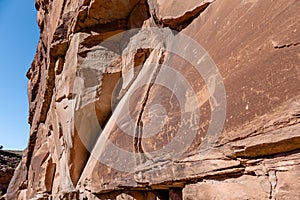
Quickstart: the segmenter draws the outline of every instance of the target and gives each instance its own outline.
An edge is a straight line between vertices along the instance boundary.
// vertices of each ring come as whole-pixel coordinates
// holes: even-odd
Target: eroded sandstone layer
[[[30,106],[29,121],[31,128],[27,151],[16,171],[8,189],[7,199],[154,199],[189,199],[300,199],[300,89],[300,0],[189,0],[185,1],[161,0],[36,0],[37,19],[41,34],[35,58],[27,74],[29,80],[28,89]]]
[[[6,192],[11,179],[14,173],[15,168],[17,167],[20,161],[22,156],[22,152],[14,151],[0,150],[0,199]]]

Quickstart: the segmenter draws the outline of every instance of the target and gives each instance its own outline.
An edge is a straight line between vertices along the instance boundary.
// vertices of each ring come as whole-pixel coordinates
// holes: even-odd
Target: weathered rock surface
[[[30,106],[29,121],[31,128],[28,149],[16,171],[8,189],[7,199],[162,199],[299,199],[300,131],[300,12],[300,1],[296,0],[213,0],[164,1],[160,0],[69,0],[59,1],[36,0],[41,36],[36,55],[27,75],[29,79],[28,89]],[[217,66],[218,71],[211,67]]]
[[[8,186],[16,168],[18,165],[20,161],[22,156],[22,152],[16,151],[12,151],[0,150],[0,197],[6,193]]]

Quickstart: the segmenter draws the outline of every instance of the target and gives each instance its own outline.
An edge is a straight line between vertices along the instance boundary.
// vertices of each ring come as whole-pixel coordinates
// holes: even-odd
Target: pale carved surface
[[[113,0],[36,0],[37,20],[41,30],[41,36],[36,55],[27,75],[29,79],[28,89],[30,106],[29,121],[31,128],[28,148],[8,188],[7,199],[115,199],[121,200],[162,199],[299,199],[300,149],[300,65],[300,13],[300,2],[296,0],[217,0],[211,1]],[[216,139],[206,133],[211,122],[211,115],[220,103],[211,93],[221,86],[211,78],[201,77],[193,67],[193,63],[169,51],[170,47],[186,56],[198,53],[193,49],[189,50],[185,40],[167,40],[182,34],[203,47],[209,55],[197,58],[198,62],[210,63],[210,57],[217,67],[226,92],[226,112],[223,129]],[[173,149],[161,150],[174,140],[186,142],[188,132],[196,133],[186,149]],[[179,99],[171,93],[180,89],[181,77],[186,77],[195,95],[187,90],[182,93]],[[216,140],[209,149],[203,149],[203,144],[210,139]],[[199,122],[190,115],[200,111]],[[125,156],[115,152],[112,146],[121,149]],[[183,127],[185,132],[180,137],[175,134]],[[168,66],[178,71],[180,75],[173,75]],[[155,30],[162,31],[163,35],[156,35]],[[144,84],[158,82],[167,85]],[[184,151],[179,157],[171,155]],[[140,29],[125,32],[134,28]],[[172,32],[170,28],[179,32]]]

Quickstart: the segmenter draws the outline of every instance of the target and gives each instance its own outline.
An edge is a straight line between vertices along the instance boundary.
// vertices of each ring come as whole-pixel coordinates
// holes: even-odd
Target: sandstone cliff
[[[29,121],[31,128],[27,151],[16,171],[8,189],[7,199],[186,199],[300,199],[300,110],[300,0],[189,0],[185,1],[161,0],[36,0],[37,19],[41,35],[33,63],[27,74],[29,80],[28,89],[30,106]]]
[[[20,161],[22,156],[22,152],[16,151],[14,151],[0,150],[0,198],[6,193],[9,183],[14,173],[15,168],[17,167]]]

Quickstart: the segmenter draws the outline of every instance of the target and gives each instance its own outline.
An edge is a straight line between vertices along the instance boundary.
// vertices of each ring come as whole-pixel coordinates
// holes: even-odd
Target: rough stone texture
[[[0,198],[6,193],[8,186],[16,168],[18,165],[21,159],[22,153],[21,151],[14,151],[0,150]]]
[[[268,181],[267,177],[259,177],[253,176],[246,175],[236,178],[230,178],[220,181],[209,180],[205,180],[202,182],[197,184],[193,184],[189,185],[184,188],[184,199],[194,200],[203,199],[261,199],[269,199],[270,184]]]
[[[31,127],[28,149],[16,171],[8,189],[7,199],[162,199],[299,199],[300,131],[300,52],[300,0],[222,0],[208,1],[116,0],[68,0],[60,1],[36,0],[37,19],[41,32],[41,37],[33,63],[27,74],[30,109],[29,120]],[[214,109],[219,109],[219,102],[215,98],[219,82],[209,79],[199,76],[191,63],[183,58],[168,51],[170,46],[177,48],[186,56],[199,54],[182,40],[178,39],[169,29],[179,31],[203,46],[217,66],[225,86],[227,104],[224,128],[218,138],[205,134],[212,123],[210,119]],[[196,94],[196,106],[192,106],[194,101],[187,90],[181,96],[184,108],[182,112],[180,101],[171,93],[178,88],[183,79],[168,73],[166,66],[170,66],[186,78]],[[169,150],[167,143],[185,141],[187,134],[196,130],[194,141],[185,149]],[[166,31],[172,39],[165,42],[146,28],[150,27]],[[181,119],[197,111],[202,117],[198,124],[189,119],[181,124]],[[126,160],[112,149],[112,144],[130,153]],[[143,85],[144,81],[159,81],[170,84],[169,88],[153,84]],[[209,64],[208,55],[197,58],[199,63]],[[204,148],[207,141],[218,139],[208,150]],[[185,151],[180,157],[171,157],[174,151]],[[183,126],[185,133],[177,137],[176,133]],[[143,28],[139,31],[121,33],[133,28]],[[133,166],[133,170],[126,170],[127,165]],[[213,95],[208,94],[213,89]]]

